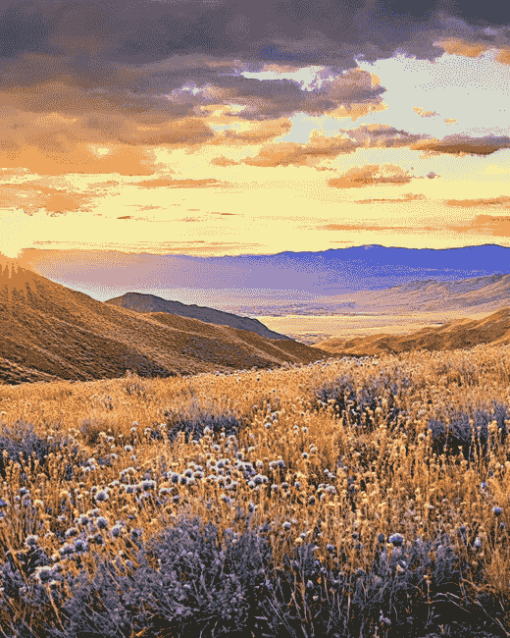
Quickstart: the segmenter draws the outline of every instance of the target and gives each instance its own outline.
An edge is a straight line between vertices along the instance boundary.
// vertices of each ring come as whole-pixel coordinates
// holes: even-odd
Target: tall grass
[[[22,637],[141,636],[356,637],[510,636],[509,482],[510,450],[506,429],[510,423],[510,393],[506,363],[510,348],[482,346],[468,351],[410,353],[373,359],[342,359],[280,370],[162,379],[127,378],[85,383],[48,383],[0,388],[0,635]]]

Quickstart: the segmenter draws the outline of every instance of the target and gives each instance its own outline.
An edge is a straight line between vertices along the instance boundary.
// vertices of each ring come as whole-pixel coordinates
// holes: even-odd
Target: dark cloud
[[[495,46],[502,62],[510,62],[510,32],[484,2],[475,9],[455,1],[408,3],[381,0],[170,0],[20,0],[0,9],[0,156],[5,167],[25,166],[40,172],[89,172],[96,162],[100,171],[151,175],[154,171],[151,146],[177,145],[260,143],[274,138],[278,128],[283,132],[290,126],[283,121],[296,113],[357,118],[385,108],[383,97],[385,90],[377,77],[356,67],[358,58],[368,61],[391,57],[396,51],[422,59],[433,59],[447,51],[471,57]],[[351,147],[407,147],[435,152],[489,154],[508,145],[508,138],[447,138],[436,140],[394,129],[365,127],[349,133]],[[203,121],[218,108],[236,106],[222,115],[231,121],[278,122],[258,131],[235,130],[217,134]],[[280,163],[307,163],[323,151],[288,147],[291,155]],[[316,77],[308,86],[290,73],[310,64],[317,67]],[[243,75],[263,71],[277,73],[273,78],[257,79]],[[101,158],[90,145],[100,143],[110,148]],[[39,116],[56,115],[56,121],[38,124]],[[58,121],[59,115],[73,116],[75,120]],[[419,111],[424,118],[435,112]]]
[[[356,58],[362,56],[367,61],[391,57],[397,50],[424,59],[432,59],[442,54],[444,49],[433,44],[438,40],[453,40],[502,46],[509,41],[503,29],[486,29],[494,16],[483,3],[475,10],[455,2],[428,2],[397,4],[383,0],[198,0],[155,1],[151,0],[87,0],[71,2],[60,0],[26,0],[13,3],[0,13],[0,57],[4,58],[2,84],[19,81],[24,87],[47,75],[57,76],[68,73],[78,85],[92,87],[104,86],[110,91],[126,87],[126,80],[133,92],[130,99],[135,100],[140,92],[153,94],[178,87],[190,80],[204,85],[210,81],[225,89],[234,86],[242,92],[253,93],[249,82],[240,83],[239,74],[232,79],[229,68],[236,59],[252,71],[258,71],[268,62],[300,67],[313,64],[329,67],[336,73],[356,67]],[[271,82],[265,85],[267,93],[278,95],[287,91],[292,102],[296,86]],[[28,56],[25,68],[10,66],[11,61],[22,55]],[[199,61],[207,58],[221,61],[226,67],[211,67]],[[175,63],[172,69],[161,70],[157,64],[170,59]],[[188,55],[197,60],[195,72],[187,65]]]
[[[463,135],[453,135],[445,137],[441,140],[434,138],[426,137],[410,145],[411,150],[417,150],[428,151],[434,153],[443,153],[461,155],[469,154],[476,155],[490,155],[501,149],[510,148],[510,138],[506,136],[496,136],[492,135],[476,138]]]

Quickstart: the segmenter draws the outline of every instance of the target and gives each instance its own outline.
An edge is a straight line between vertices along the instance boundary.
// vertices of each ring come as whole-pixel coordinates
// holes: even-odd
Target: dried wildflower
[[[404,541],[404,537],[400,534],[396,533],[397,534],[393,534],[389,537],[388,541],[396,547],[400,547]]]
[[[38,566],[35,570],[35,576],[36,580],[43,584],[48,583],[54,578],[55,574],[54,569],[49,566]]]
[[[109,495],[107,491],[103,489],[104,490],[99,490],[95,495],[95,500],[99,502],[104,502],[108,500],[109,496]]]
[[[36,535],[30,535],[26,537],[25,541],[25,545],[29,548],[36,548],[38,544],[39,537]]]
[[[103,516],[99,516],[96,520],[95,522],[98,528],[101,529],[107,529],[109,524],[109,522],[107,518]]]

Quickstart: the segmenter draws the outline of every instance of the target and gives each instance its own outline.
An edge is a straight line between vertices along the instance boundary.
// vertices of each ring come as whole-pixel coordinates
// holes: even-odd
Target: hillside
[[[480,320],[462,319],[437,327],[425,328],[408,335],[391,335],[387,334],[351,339],[342,339],[334,338],[319,342],[314,347],[336,354],[364,356],[386,353],[393,353],[409,351],[417,349],[426,350],[451,350],[459,348],[469,348],[479,344],[510,344],[510,308],[505,308]]]
[[[122,377],[128,369],[144,377],[236,370],[254,367],[266,368],[279,366],[285,363],[308,363],[331,355],[288,339],[272,340],[248,331],[226,326],[220,326],[166,313],[152,313],[147,315],[95,300],[87,295],[53,282],[12,261],[4,258],[0,263],[0,381],[11,384],[59,379],[84,381]]]
[[[202,306],[184,304],[180,302],[167,300],[150,294],[131,292],[118,297],[107,300],[105,303],[114,305],[141,313],[168,313],[183,317],[197,319],[205,323],[223,326],[227,326],[238,329],[251,331],[270,339],[291,340],[287,336],[271,331],[258,320],[245,317],[241,317],[234,314]]]
[[[510,305],[510,274],[496,274],[490,276],[466,279],[457,281],[440,281],[430,280],[416,281],[380,290],[370,290],[330,297],[323,300],[329,307],[338,305],[341,312],[407,313],[416,312],[447,312],[456,313],[465,310],[466,314],[495,311]]]

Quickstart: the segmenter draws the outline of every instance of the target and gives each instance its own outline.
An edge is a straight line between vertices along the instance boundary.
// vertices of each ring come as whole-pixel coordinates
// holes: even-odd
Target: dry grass
[[[145,537],[156,536],[173,523],[180,512],[188,511],[216,524],[221,532],[229,528],[242,534],[247,520],[238,517],[239,507],[248,512],[250,502],[257,508],[249,524],[271,523],[271,542],[277,565],[292,547],[314,537],[317,558],[327,564],[334,560],[326,547],[330,543],[351,560],[349,570],[369,569],[376,555],[378,534],[400,533],[407,539],[434,539],[441,531],[450,534],[457,552],[469,560],[472,571],[466,582],[479,583],[481,568],[486,590],[495,594],[506,609],[510,609],[510,546],[507,527],[510,523],[510,441],[499,442],[496,422],[489,423],[490,448],[486,455],[476,448],[473,459],[436,450],[428,422],[433,419],[449,423],[457,412],[472,415],[478,410],[492,410],[495,401],[510,407],[509,346],[485,346],[466,351],[408,353],[371,360],[338,360],[283,370],[162,379],[127,378],[85,383],[59,382],[0,387],[0,414],[4,427],[15,427],[20,420],[31,423],[42,438],[68,435],[72,441],[59,455],[50,455],[44,472],[29,464],[8,464],[0,494],[9,504],[0,527],[1,551],[22,549],[27,534],[37,534],[49,555],[58,553],[61,545],[54,533],[72,527],[77,516],[97,507],[110,522],[122,519],[128,528],[143,528]],[[211,431],[195,442],[180,432],[172,443],[169,438],[178,416],[196,421],[202,415],[235,416],[241,427],[235,436],[213,435]],[[336,385],[345,378],[360,395],[364,388],[376,388],[377,407],[354,405],[340,414],[332,399],[328,405],[318,405],[315,392]],[[134,495],[126,493],[119,481],[121,471],[133,467],[131,484],[149,477],[179,499],[139,508]],[[164,468],[182,474],[194,464],[202,466],[204,475],[185,485],[160,477]],[[95,553],[112,557],[126,547],[121,537],[93,550],[83,562],[94,572]],[[266,485],[251,486],[235,465],[242,457],[269,479]],[[474,557],[458,539],[459,526],[475,531],[483,544]],[[93,469],[83,472],[76,462],[81,450],[84,459],[94,458]],[[33,506],[25,506],[19,496],[21,486],[29,489]],[[68,461],[75,467],[73,481],[64,479]],[[98,503],[93,494],[107,488],[108,499]],[[152,441],[145,428],[162,432],[162,439]],[[111,466],[98,464],[112,453]],[[492,510],[497,506],[503,508],[499,517]],[[223,458],[223,469],[214,464]],[[355,492],[349,489],[355,476]],[[236,481],[235,490],[225,488]],[[270,462],[283,461],[282,468]]]

